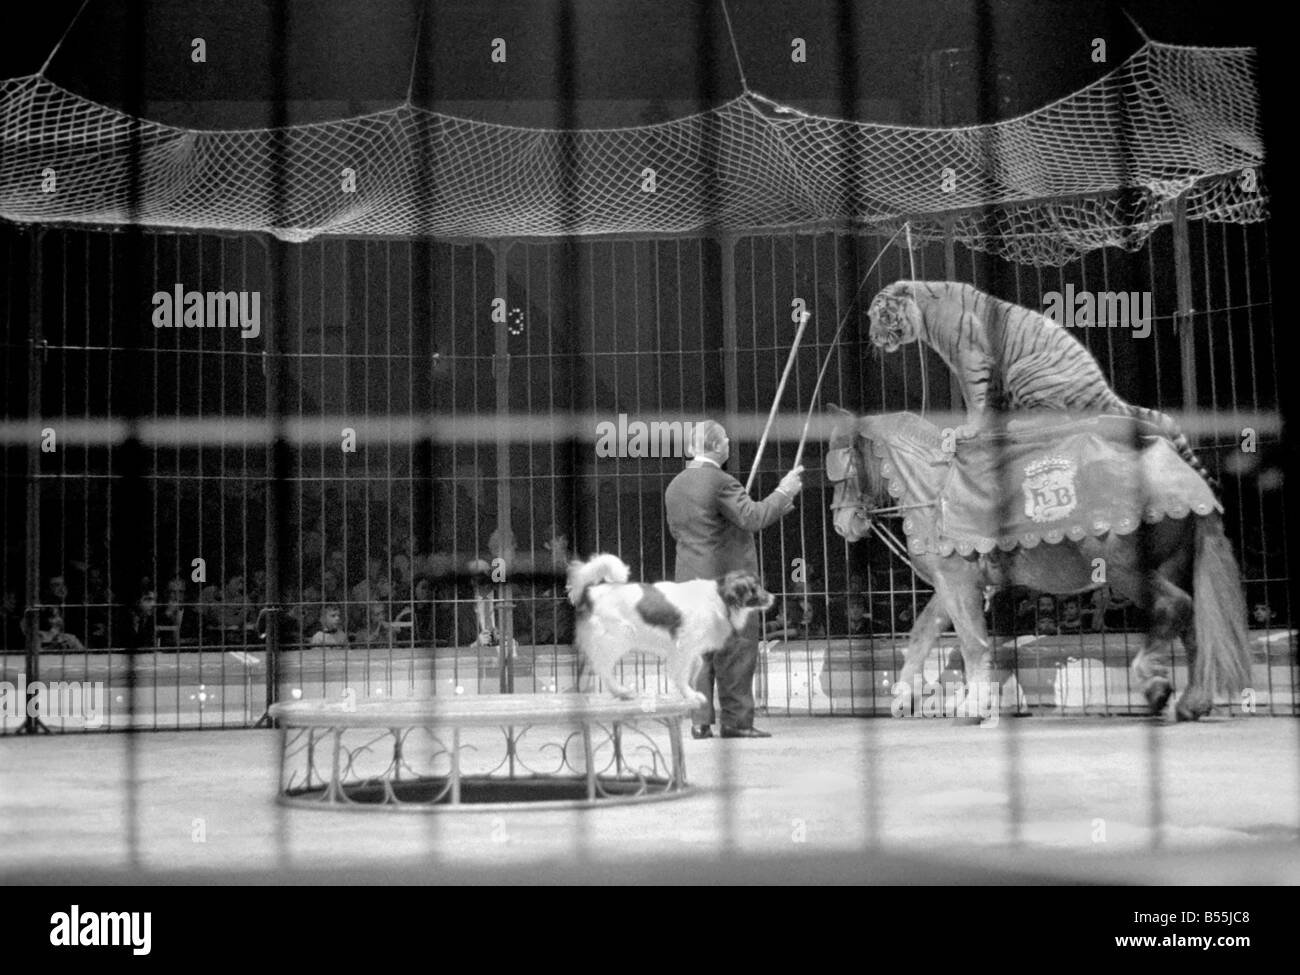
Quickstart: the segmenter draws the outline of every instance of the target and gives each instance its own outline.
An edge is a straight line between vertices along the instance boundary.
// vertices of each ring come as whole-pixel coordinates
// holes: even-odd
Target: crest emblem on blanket
[[[1025,515],[1037,523],[1054,521],[1064,518],[1074,511],[1078,502],[1074,479],[1077,469],[1074,462],[1058,456],[1050,456],[1032,462],[1026,466],[1022,486],[1025,499]]]

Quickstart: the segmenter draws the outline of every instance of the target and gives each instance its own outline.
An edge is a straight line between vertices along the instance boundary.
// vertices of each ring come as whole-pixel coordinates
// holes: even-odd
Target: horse
[[[1247,646],[1246,607],[1237,564],[1217,510],[1145,523],[1127,535],[1114,532],[980,555],[911,553],[912,567],[935,591],[909,632],[905,661],[896,681],[906,687],[920,672],[925,657],[950,624],[956,632],[969,686],[989,687],[993,655],[984,617],[985,593],[1015,585],[1054,595],[1083,593],[1099,587],[1093,577],[1094,559],[1104,559],[1106,583],[1146,612],[1150,621],[1145,644],[1131,665],[1153,716],[1162,714],[1174,690],[1164,661],[1175,637],[1181,639],[1188,657],[1190,683],[1176,701],[1176,720],[1196,720],[1212,711],[1216,693],[1236,694],[1249,682],[1250,660]],[[832,508],[835,531],[851,543],[871,532],[873,511],[897,504],[889,496],[880,458],[852,412],[831,406],[832,425],[827,454],[828,478],[835,484]]]

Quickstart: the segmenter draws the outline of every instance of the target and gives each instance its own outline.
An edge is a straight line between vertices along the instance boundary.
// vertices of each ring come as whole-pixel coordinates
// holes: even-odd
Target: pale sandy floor
[[[138,734],[135,805],[129,805],[127,736],[115,734],[0,738],[0,880],[65,880],[118,868],[137,878],[242,874],[242,878],[274,882],[291,871],[333,871],[328,878],[487,879],[521,871],[534,881],[573,868],[567,880],[672,860],[687,870],[706,867],[728,850],[741,855],[756,879],[790,879],[789,864],[802,862],[833,873],[858,863],[865,872],[840,879],[992,880],[1009,870],[1056,878],[1126,879],[1138,882],[1300,883],[1300,722],[1283,718],[1223,719],[1192,725],[1152,725],[1137,719],[1004,718],[997,728],[958,726],[947,720],[770,719],[760,723],[776,735],[768,741],[686,741],[687,768],[695,793],[673,801],[590,810],[414,813],[344,812],[286,809],[273,802],[277,735],[262,730]],[[1158,808],[1162,853],[1151,854]]]

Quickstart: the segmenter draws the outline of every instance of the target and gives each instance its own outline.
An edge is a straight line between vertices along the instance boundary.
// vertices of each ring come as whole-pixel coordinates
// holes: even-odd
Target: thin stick
[[[64,32],[56,43],[39,70],[37,74],[43,77],[50,66],[55,56],[58,52],[62,44],[82,15],[89,4],[90,0],[84,0],[82,5],[69,23]]]
[[[860,295],[863,286],[874,270],[887,250],[908,225],[904,224],[892,236],[881,249],[876,258],[863,276],[862,283],[860,283],[832,338],[825,360],[819,372],[818,378],[811,398],[808,413],[802,431],[797,450],[793,468],[799,467],[820,390],[828,367],[836,349],[839,338],[852,310]]]
[[[784,368],[756,453],[751,470],[745,485],[747,495],[755,479],[769,433],[777,413],[783,392],[807,324],[811,316],[809,312],[805,311],[801,313],[800,323]]]
[[[729,11],[727,7],[726,0],[720,0],[721,5],[725,20],[728,33],[740,76],[742,87],[745,92],[749,91],[748,85],[731,21]]]
[[[916,342],[922,390],[921,416],[925,416],[928,409],[928,383],[924,347],[924,343]],[[906,232],[906,243],[908,252],[910,272],[910,280],[914,282],[917,280],[910,227],[910,221],[904,223],[904,228]]]

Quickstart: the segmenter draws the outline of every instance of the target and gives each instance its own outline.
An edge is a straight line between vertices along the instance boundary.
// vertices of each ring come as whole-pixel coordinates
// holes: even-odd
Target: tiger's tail
[[[1219,482],[1210,473],[1193,451],[1190,443],[1173,418],[1164,413],[1151,409],[1125,404],[1130,415],[1135,419],[1158,430],[1160,434],[1170,441],[1184,461],[1198,473],[1217,494],[1220,488]]]

